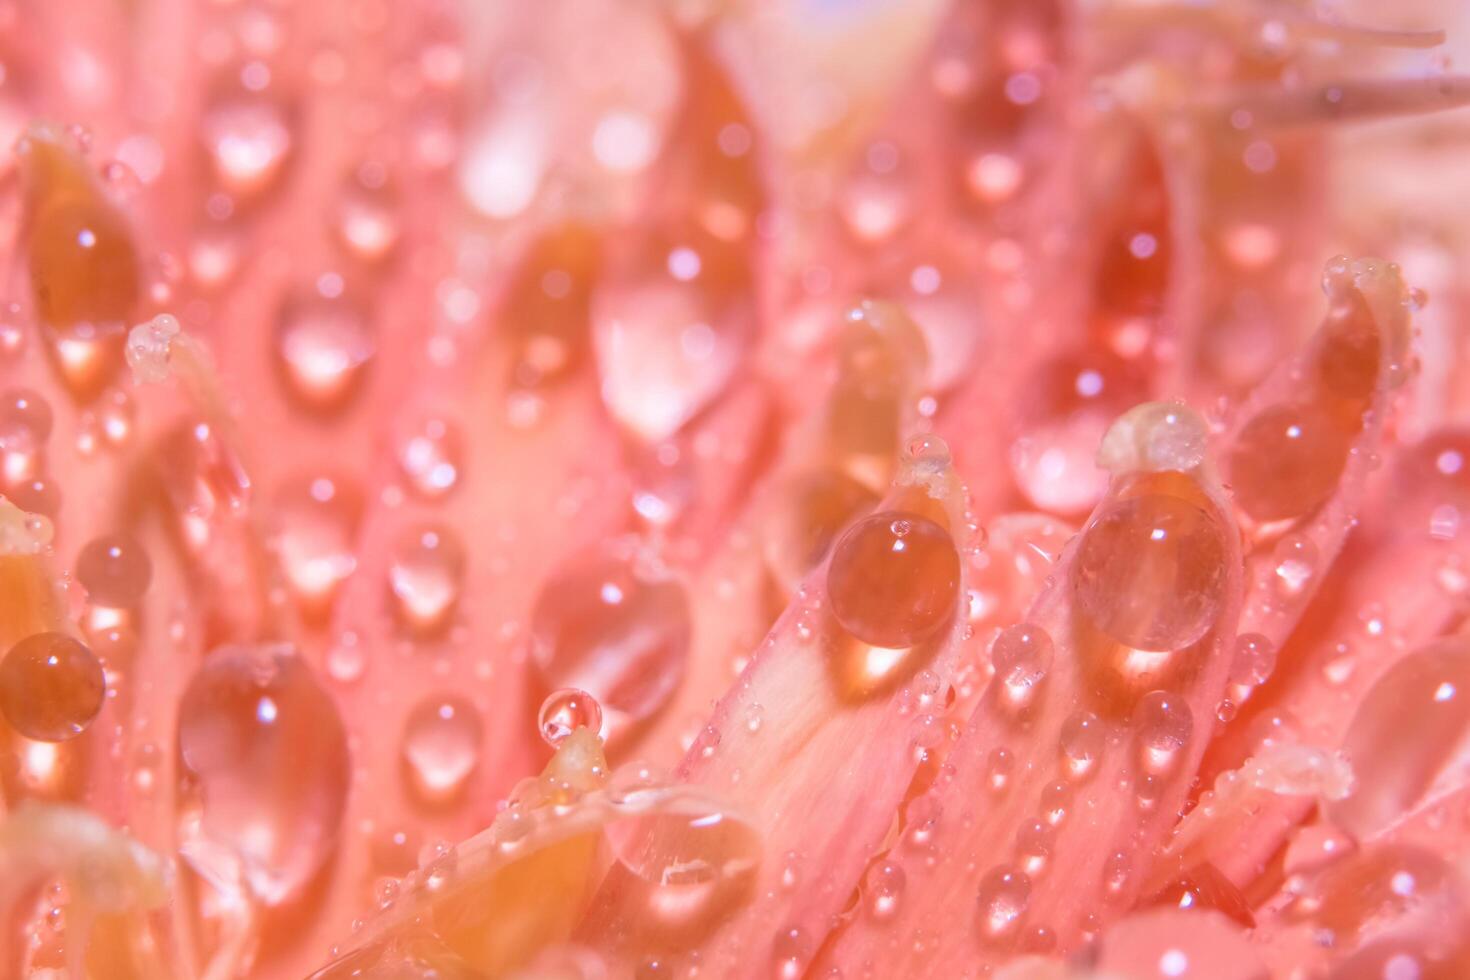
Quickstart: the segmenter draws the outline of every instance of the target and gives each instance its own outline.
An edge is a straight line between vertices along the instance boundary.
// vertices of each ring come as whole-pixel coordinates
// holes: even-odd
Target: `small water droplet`
[[[906,875],[900,864],[890,860],[882,860],[870,866],[865,877],[866,908],[875,921],[889,921],[896,915],[905,889]]]
[[[1106,737],[1100,718],[1090,712],[1073,713],[1063,724],[1059,736],[1059,745],[1064,771],[1069,779],[1082,779],[1090,775],[1095,769],[1104,749]]]
[[[1050,635],[1040,627],[1026,622],[1007,627],[999,633],[991,649],[991,656],[996,679],[1000,684],[998,695],[1001,701],[1012,710],[1020,711],[1032,704],[1051,664],[1054,648]]]
[[[78,554],[76,569],[77,578],[87,593],[88,600],[95,606],[117,609],[134,607],[146,592],[151,581],[152,565],[144,546],[125,532],[98,537],[87,543]]]
[[[479,761],[482,738],[482,725],[479,713],[467,699],[457,696],[432,696],[418,703],[410,713],[404,725],[401,751],[410,785],[419,799],[427,804],[441,804],[457,798]]]
[[[27,738],[45,742],[61,742],[75,737],[85,731],[103,707],[106,685],[102,665],[91,649],[77,640],[62,633],[42,632],[26,637],[9,650],[0,663],[0,712],[14,729]]]
[[[400,623],[416,636],[430,636],[446,627],[458,601],[464,572],[464,551],[456,533],[446,527],[431,526],[411,530],[399,540],[389,572],[389,587],[395,601],[394,609]]]
[[[993,944],[1016,934],[1028,908],[1031,892],[1031,882],[1027,875],[1011,867],[1002,865],[993,868],[982,878],[978,894],[980,935],[983,941]]]
[[[426,499],[437,499],[449,493],[458,483],[463,466],[463,440],[459,426],[447,418],[431,416],[400,433],[396,454],[399,465],[412,488]]]
[[[1318,548],[1311,540],[1302,535],[1290,534],[1283,537],[1273,550],[1274,571],[1278,589],[1284,596],[1297,596],[1312,583],[1319,566]]]
[[[542,739],[551,747],[555,748],[578,728],[587,728],[598,734],[602,728],[603,714],[600,703],[587,692],[572,688],[564,688],[551,693],[541,705],[538,717],[538,726]]]

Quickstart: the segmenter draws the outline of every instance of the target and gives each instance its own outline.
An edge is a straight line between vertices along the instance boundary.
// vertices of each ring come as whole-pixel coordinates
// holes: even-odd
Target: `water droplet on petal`
[[[82,733],[102,709],[106,688],[102,663],[86,645],[62,633],[44,632],[29,636],[12,647],[0,662],[0,712],[14,729],[27,738],[45,742],[66,741]]]
[[[406,776],[417,797],[426,804],[442,804],[457,797],[479,761],[482,730],[480,714],[467,699],[457,696],[431,696],[418,703],[408,716],[403,730],[402,753]]]
[[[290,124],[281,106],[270,99],[241,97],[223,100],[207,110],[200,132],[210,155],[216,180],[229,192],[248,197],[257,195],[271,186],[280,174],[292,147],[293,139]]]
[[[119,533],[96,538],[86,544],[78,554],[76,569],[77,578],[87,593],[88,600],[95,606],[122,609],[134,606],[146,592],[151,581],[152,565],[144,546],[130,535]]]
[[[538,728],[544,742],[554,748],[580,727],[599,734],[604,720],[600,703],[585,691],[572,688],[565,688],[553,692],[543,701],[538,716]]]
[[[1341,479],[1350,446],[1350,437],[1328,413],[1314,406],[1305,404],[1286,404],[1265,409],[1242,427],[1226,464],[1236,503],[1255,520],[1265,522],[1300,517],[1315,509],[1330,497]]]
[[[1041,627],[1027,623],[1019,623],[1006,628],[999,633],[992,647],[991,656],[996,681],[1000,684],[998,695],[1003,703],[1013,710],[1022,710],[1032,704],[1051,664],[1054,648],[1050,635]]]
[[[891,920],[896,914],[905,889],[906,876],[902,867],[893,861],[883,860],[872,865],[866,874],[864,890],[869,914],[877,921]]]
[[[1032,883],[1027,875],[1009,866],[998,866],[987,872],[981,881],[978,897],[979,909],[979,929],[982,942],[996,943],[1012,936],[1017,932],[1029,905]]]
[[[276,339],[276,350],[282,372],[291,392],[307,406],[320,411],[339,409],[354,391],[364,367],[372,358],[376,349],[375,341],[366,315],[344,296],[326,297],[312,292],[290,297],[280,310]]]
[[[382,164],[368,160],[344,181],[335,208],[335,230],[342,246],[363,262],[374,263],[382,260],[392,251],[398,240],[401,228],[397,195]]]
[[[329,611],[342,584],[358,567],[354,549],[356,529],[362,506],[361,498],[351,485],[340,479],[319,476],[289,483],[278,495],[273,513],[278,525],[272,543],[288,587],[306,617],[314,621],[321,621]]]
[[[431,415],[419,423],[401,432],[396,449],[398,462],[411,487],[426,499],[436,499],[449,493],[458,483],[463,466],[463,439],[459,426],[450,419]]]
[[[853,525],[836,543],[828,573],[828,591],[833,612],[842,627],[861,642],[887,649],[906,649],[934,635],[949,621],[958,602],[960,571],[958,554],[949,532],[935,522],[912,512],[889,511],[869,516]]]
[[[1179,763],[1183,751],[1193,732],[1192,712],[1182,697],[1163,691],[1152,691],[1140,698],[1133,715],[1140,763],[1147,772],[1156,775],[1163,775],[1173,771]]]
[[[1098,717],[1090,712],[1079,712],[1072,715],[1064,722],[1060,731],[1059,744],[1064,770],[1069,779],[1081,779],[1091,774],[1101,757],[1106,742],[1106,734]]]
[[[447,527],[428,526],[411,529],[399,539],[388,574],[395,614],[402,625],[417,636],[432,636],[445,627],[458,603],[464,573],[465,553],[457,534]]]
[[[295,898],[330,856],[337,840],[345,807],[350,769],[346,733],[336,706],[291,647],[223,647],[208,655],[185,690],[179,706],[178,741],[181,762],[193,799],[184,816],[182,853],[208,876],[220,855],[210,844],[239,860],[239,872],[258,898],[270,906]]]

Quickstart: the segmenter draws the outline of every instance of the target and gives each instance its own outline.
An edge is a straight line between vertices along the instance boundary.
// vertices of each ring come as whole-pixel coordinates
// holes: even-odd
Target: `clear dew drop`
[[[318,411],[332,411],[342,407],[356,388],[365,367],[376,353],[376,343],[367,315],[349,299],[340,295],[326,296],[313,292],[304,292],[286,299],[279,313],[276,334],[276,355],[289,391],[308,407]]]
[[[1253,688],[1268,679],[1275,668],[1276,650],[1270,639],[1258,633],[1250,633],[1237,636],[1230,674],[1230,683],[1241,688]]]
[[[273,185],[282,172],[293,145],[291,126],[281,106],[270,99],[238,97],[220,101],[207,111],[202,124],[201,132],[212,163],[215,178],[227,192],[247,197],[258,195]]]
[[[999,684],[998,697],[1011,710],[1022,710],[1032,704],[1051,664],[1054,653],[1054,645],[1049,634],[1042,627],[1029,623],[1020,623],[1005,628],[997,636],[991,650],[991,657],[996,680]]]
[[[333,852],[345,808],[350,768],[346,733],[334,702],[317,682],[307,665],[289,646],[221,647],[207,656],[184,692],[179,709],[178,746],[190,802],[182,815],[182,852],[209,877],[215,872],[230,876],[229,869],[213,866],[227,855],[239,861],[239,871],[255,895],[268,905],[278,905],[297,896]]]
[[[466,698],[450,695],[429,697],[419,702],[409,714],[404,725],[401,752],[406,776],[417,798],[428,805],[441,804],[457,798],[479,762],[482,737],[482,725],[479,711]]]
[[[1073,714],[1064,721],[1059,735],[1059,747],[1063,770],[1067,778],[1078,780],[1088,777],[1094,772],[1105,748],[1106,736],[1102,723],[1094,713],[1084,711]]]
[[[980,936],[983,942],[994,943],[1013,937],[1019,929],[1030,902],[1031,880],[1026,874],[1012,867],[1003,865],[989,870],[981,880],[978,895],[978,923]]]
[[[775,968],[773,974],[776,980],[799,980],[803,975],[812,953],[812,943],[805,931],[798,927],[788,927],[778,932],[772,946],[772,954]]]
[[[399,433],[395,455],[400,468],[412,489],[424,499],[438,499],[448,494],[459,482],[463,466],[464,445],[461,429],[453,420],[438,416],[430,416]]]
[[[1055,843],[1055,832],[1052,826],[1044,820],[1034,819],[1024,820],[1016,835],[1016,855],[1019,866],[1029,876],[1036,876],[1044,872]]]
[[[595,733],[600,733],[603,723],[603,710],[598,701],[585,691],[573,688],[564,688],[553,692],[543,701],[538,714],[538,729],[543,741],[554,749],[579,728],[586,728]]]
[[[342,247],[363,263],[376,263],[382,261],[394,250],[401,233],[400,204],[386,167],[377,161],[366,161],[343,181],[333,213],[334,231]]]
[[[430,526],[411,529],[399,539],[388,574],[390,591],[397,620],[411,633],[421,637],[434,635],[447,626],[459,600],[464,572],[465,554],[458,535],[446,526]]]
[[[152,564],[143,545],[126,532],[101,536],[89,541],[77,555],[76,575],[92,605],[115,609],[130,608],[139,602],[149,587],[152,573]]]
[[[1142,697],[1135,708],[1132,722],[1135,733],[1139,762],[1146,772],[1160,776],[1170,773],[1177,767],[1193,731],[1192,713],[1187,703],[1178,695],[1163,691],[1152,691]]]

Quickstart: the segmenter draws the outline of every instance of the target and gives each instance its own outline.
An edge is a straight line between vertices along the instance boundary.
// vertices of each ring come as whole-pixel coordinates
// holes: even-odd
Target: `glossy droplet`
[[[1164,691],[1152,691],[1142,697],[1135,708],[1132,721],[1140,764],[1149,774],[1162,775],[1172,772],[1178,765],[1193,730],[1192,713],[1187,703],[1180,696]]]
[[[996,680],[999,684],[998,697],[1013,710],[1023,709],[1032,703],[1051,665],[1054,649],[1050,635],[1040,627],[1026,622],[1007,627],[999,633],[991,649],[991,657]]]
[[[272,543],[288,587],[306,618],[320,620],[329,611],[342,584],[356,569],[355,538],[362,507],[360,496],[351,485],[342,480],[321,476],[289,482],[278,495],[273,513],[278,525]]]
[[[1008,866],[998,866],[987,872],[981,881],[978,895],[979,917],[978,921],[980,936],[983,942],[994,943],[1009,938],[1017,933],[1029,905],[1032,884],[1026,874]]]
[[[1114,476],[1124,476],[1136,472],[1190,471],[1204,460],[1209,428],[1199,415],[1182,403],[1152,402],[1137,406],[1120,416],[1109,428],[1098,451],[1098,464]]]
[[[368,161],[360,166],[343,182],[334,211],[335,231],[342,246],[361,261],[371,263],[380,261],[391,253],[401,233],[398,196],[389,179],[386,167],[375,161]]]
[[[598,556],[571,563],[554,574],[544,586],[532,610],[530,656],[544,690],[574,687],[590,693],[606,712],[609,740],[652,717],[666,704],[682,680],[689,651],[692,628],[686,587],[667,574],[610,556]]]
[[[826,428],[830,450],[847,473],[872,488],[884,487],[891,479],[895,457],[900,447],[905,414],[919,392],[928,355],[921,330],[905,312],[894,304],[865,301],[848,311],[847,320],[839,337],[838,376],[826,403]]]
[[[860,520],[845,533],[835,547],[829,568],[827,586],[833,612],[840,624],[858,640],[884,649],[908,648],[936,634],[950,619],[957,603],[960,578],[959,557],[949,532],[935,522],[911,512],[887,511]]]
[[[93,652],[82,643],[62,633],[44,632],[27,637],[12,647],[0,663],[0,712],[14,729],[26,737],[46,742],[66,741],[82,733],[102,709],[106,686],[102,665]]]
[[[796,926],[779,930],[772,944],[772,956],[777,980],[797,980],[804,975],[805,969],[811,955],[813,945],[804,930]]]
[[[805,577],[826,555],[839,532],[855,518],[879,503],[879,496],[862,483],[835,469],[821,469],[794,477],[780,493],[765,534],[765,552],[767,564],[778,584],[789,594],[794,593]]]
[[[178,743],[183,771],[197,796],[198,830],[185,829],[184,853],[190,861],[211,862],[220,859],[214,851],[196,849],[188,842],[195,833],[239,859],[245,881],[260,900],[273,906],[297,896],[328,858],[337,840],[346,800],[350,768],[345,730],[335,704],[314,678],[308,667],[288,646],[224,647],[208,655],[185,691],[179,705]]]
[[[1147,493],[1109,503],[1086,530],[1072,567],[1072,582],[1081,608],[1093,625],[1117,641],[1133,648],[1150,651],[1173,651],[1196,642],[1210,629],[1220,612],[1224,600],[1226,543],[1219,519],[1195,504],[1170,494]]]
[[[151,580],[152,566],[146,551],[139,541],[122,533],[95,538],[83,547],[77,558],[76,575],[94,605],[112,608],[127,608],[136,604],[146,592]]]
[[[893,861],[883,860],[872,865],[866,873],[864,891],[869,915],[877,921],[888,921],[896,915],[906,886],[906,874],[900,865]]]
[[[1401,844],[1386,843],[1370,846],[1330,863],[1314,874],[1303,876],[1294,889],[1295,897],[1284,913],[1288,921],[1306,923],[1333,936],[1335,944],[1351,949],[1356,938],[1382,924],[1391,923],[1415,909],[1428,910],[1437,905],[1450,910],[1459,906],[1460,878],[1455,868],[1443,858],[1429,850]]]
[[[1265,522],[1299,517],[1313,511],[1330,497],[1340,481],[1350,448],[1350,437],[1326,411],[1308,404],[1283,404],[1262,411],[1241,429],[1226,465],[1237,504],[1255,520]]]
[[[1063,769],[1068,778],[1081,779],[1091,774],[1102,755],[1106,739],[1106,734],[1098,717],[1090,712],[1079,712],[1072,715],[1063,723],[1059,737],[1059,746]]]
[[[1055,843],[1055,832],[1052,826],[1043,820],[1033,818],[1023,821],[1016,837],[1016,854],[1022,869],[1027,875],[1033,876],[1041,873],[1045,868]]]
[[[426,499],[437,499],[447,494],[458,484],[463,466],[463,438],[459,426],[450,419],[432,416],[400,432],[396,447],[396,456],[400,467],[412,488]]]
[[[278,362],[291,393],[311,408],[326,411],[341,407],[355,389],[365,365],[372,359],[377,347],[366,314],[345,297],[306,293],[287,299],[279,314],[276,341]]]
[[[482,725],[479,713],[467,699],[457,696],[432,696],[418,703],[410,713],[404,725],[401,751],[406,776],[417,797],[424,803],[441,804],[456,798],[478,763],[482,738]]]
[[[603,711],[598,701],[585,691],[572,688],[565,688],[553,692],[543,701],[538,714],[538,728],[544,742],[554,748],[580,727],[599,734],[603,723]]]
[[[1470,641],[1456,636],[1436,643],[1400,659],[1379,678],[1359,705],[1347,729],[1342,748],[1353,768],[1355,779],[1349,796],[1326,807],[1330,821],[1362,840],[1373,835],[1415,807],[1446,767],[1452,764],[1470,729]]]
[[[255,97],[235,97],[222,100],[207,110],[200,131],[213,167],[215,179],[228,191],[247,197],[255,196],[272,186],[281,173],[293,145],[291,126],[281,105],[270,99]]]
[[[594,228],[579,222],[569,222],[550,230],[532,244],[510,282],[499,318],[513,347],[512,380],[519,387],[530,388],[564,379],[585,365],[591,336],[591,313],[592,291],[603,263],[602,244]]]
[[[401,536],[393,553],[393,559],[388,575],[394,610],[399,622],[411,632],[420,636],[431,635],[446,627],[458,602],[464,573],[465,554],[457,534],[447,527],[432,526],[413,529]]]
[[[1276,660],[1276,649],[1270,639],[1258,633],[1250,633],[1237,636],[1230,676],[1230,683],[1242,687],[1254,687],[1268,679],[1274,669]]]

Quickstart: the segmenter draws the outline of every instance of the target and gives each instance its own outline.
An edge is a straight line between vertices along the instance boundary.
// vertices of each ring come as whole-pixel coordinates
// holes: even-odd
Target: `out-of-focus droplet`
[[[353,486],[341,479],[318,476],[289,482],[279,493],[272,513],[277,525],[271,542],[288,587],[307,619],[320,620],[329,611],[342,584],[356,569],[355,536],[363,502]]]
[[[1067,777],[1073,779],[1083,779],[1093,772],[1102,756],[1106,741],[1106,733],[1099,718],[1090,712],[1076,712],[1067,718],[1060,731],[1058,744],[1063,770]]]
[[[1390,923],[1414,909],[1429,910],[1437,905],[1446,912],[1459,905],[1460,879],[1454,867],[1443,858],[1429,850],[1402,844],[1386,843],[1367,847],[1329,863],[1314,874],[1304,875],[1293,890],[1295,898],[1283,913],[1288,922],[1306,923],[1333,936],[1335,944],[1351,949],[1357,939],[1376,925]]]
[[[217,181],[227,191],[247,198],[256,196],[271,187],[281,174],[293,147],[292,127],[284,108],[274,100],[262,97],[240,96],[220,100],[206,111],[200,130]]]
[[[1133,720],[1139,762],[1145,771],[1157,776],[1168,774],[1177,768],[1183,752],[1193,732],[1193,720],[1191,711],[1184,699],[1177,695],[1163,691],[1152,691],[1141,698],[1134,709]]]
[[[430,416],[400,433],[396,446],[396,454],[399,465],[412,488],[425,499],[437,499],[447,494],[458,484],[463,466],[463,438],[459,426],[450,419],[438,416]]]
[[[451,695],[429,697],[418,703],[410,713],[404,725],[401,751],[407,778],[417,797],[427,804],[442,804],[457,798],[480,759],[482,732],[480,714],[466,698]]]
[[[833,613],[844,629],[861,642],[886,649],[906,649],[934,635],[950,620],[957,604],[960,573],[958,553],[949,532],[935,522],[912,512],[886,511],[858,521],[837,541],[829,567],[827,585]]]
[[[458,602],[464,573],[465,556],[463,546],[456,532],[443,526],[413,528],[402,536],[394,550],[389,573],[389,588],[394,600],[394,610],[400,623],[413,633],[420,636],[432,635],[446,626]]]
[[[1380,677],[1360,703],[1348,727],[1342,748],[1352,765],[1355,779],[1352,791],[1345,798],[1327,806],[1326,815],[1335,824],[1360,839],[1371,838],[1406,812],[1411,812],[1447,766],[1451,764],[1470,733],[1470,642],[1460,636],[1436,642],[1399,660]]]
[[[579,728],[587,728],[595,734],[600,733],[603,721],[603,713],[600,703],[587,692],[572,688],[564,688],[553,692],[543,701],[538,714],[538,728],[542,738],[548,745],[554,748]]]
[[[603,247],[596,229],[581,222],[570,222],[552,229],[534,242],[511,279],[497,317],[512,347],[512,380],[518,387],[531,388],[566,378],[585,364],[591,337],[591,296],[603,263]]]
[[[1196,642],[1212,627],[1224,603],[1226,544],[1223,527],[1215,516],[1193,502],[1164,493],[1145,493],[1109,503],[1086,529],[1072,569],[1072,583],[1082,610],[1095,627],[1119,642],[1144,651],[1173,651]]]
[[[334,210],[334,228],[339,241],[345,249],[361,261],[368,263],[380,262],[390,254],[397,243],[401,232],[400,203],[385,166],[377,161],[366,161],[343,181]]]
[[[891,920],[897,912],[906,886],[906,874],[899,864],[890,860],[881,860],[871,866],[866,874],[864,890],[869,914],[878,922]]]
[[[86,544],[79,553],[76,564],[76,575],[86,592],[89,600],[94,606],[122,609],[134,606],[146,592],[151,580],[152,564],[143,545],[127,533],[118,533],[95,538]]]
[[[40,474],[42,455],[52,427],[52,412],[50,406],[40,394],[29,389],[13,388],[0,395],[0,473],[7,486],[37,478]]]
[[[1304,516],[1327,500],[1340,482],[1350,447],[1350,437],[1327,412],[1311,404],[1283,404],[1263,410],[1242,428],[1227,460],[1228,477],[1238,505],[1253,519],[1264,522]]]
[[[1043,820],[1033,818],[1023,821],[1016,834],[1016,853],[1022,870],[1029,876],[1038,875],[1045,870],[1055,843],[1055,832],[1051,825]]]
[[[239,872],[259,901],[275,906],[296,897],[333,852],[344,812],[350,771],[346,734],[336,706],[298,655],[289,646],[223,647],[208,655],[186,689],[179,705],[178,744],[186,784],[197,808],[197,826],[187,816],[182,847],[186,860],[207,866],[221,859],[217,847],[239,861]]]
[[[1096,465],[1098,447],[1114,419],[1140,400],[1141,386],[1130,367],[1110,358],[1063,358],[1043,366],[1029,384],[1019,412],[1021,424],[1010,453],[1011,469],[1019,488],[1036,507],[1056,513],[1073,514],[1086,511],[1102,497],[1107,485],[1107,473]]]
[[[1294,596],[1303,592],[1316,578],[1319,563],[1318,550],[1312,540],[1302,535],[1289,534],[1282,537],[1273,548],[1274,571],[1276,588],[1286,596]]]
[[[1054,648],[1050,635],[1043,628],[1029,623],[1019,623],[1006,628],[999,633],[991,649],[991,659],[995,672],[995,681],[1001,685],[997,695],[1005,705],[1013,710],[1022,710],[1032,704],[1051,664]]]
[[[276,338],[276,351],[280,368],[291,392],[307,406],[322,412],[340,408],[354,391],[364,368],[376,353],[376,343],[367,315],[344,295],[326,296],[316,292],[304,292],[288,298],[280,309]]]
[[[1229,683],[1241,687],[1248,688],[1257,686],[1268,679],[1275,667],[1276,649],[1270,639],[1258,633],[1250,633],[1237,636]]]
[[[102,709],[106,686],[103,669],[97,657],[86,645],[62,633],[44,632],[29,636],[12,647],[0,662],[0,711],[11,726],[25,737],[45,742],[66,741],[82,733]]]
[[[1098,464],[1115,477],[1137,472],[1187,471],[1197,468],[1204,459],[1208,437],[1208,427],[1200,416],[1182,403],[1152,402],[1137,406],[1120,416],[1107,430],[1098,452]]]
[[[569,564],[548,579],[536,601],[531,618],[531,660],[544,689],[575,688],[591,693],[606,714],[609,741],[654,716],[669,700],[683,678],[693,630],[686,587],[670,576],[612,556],[595,556]]]
[[[878,495],[858,481],[835,469],[820,469],[797,475],[779,494],[765,536],[765,556],[772,575],[787,594],[794,594],[804,578],[826,555],[838,533],[852,520],[878,503]]]
[[[978,918],[979,932],[982,942],[993,944],[1008,940],[1018,932],[1030,902],[1031,882],[1026,874],[1008,866],[998,866],[987,872],[981,880],[978,896]]]

